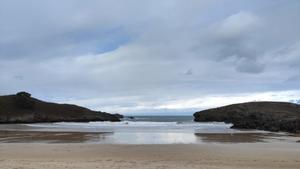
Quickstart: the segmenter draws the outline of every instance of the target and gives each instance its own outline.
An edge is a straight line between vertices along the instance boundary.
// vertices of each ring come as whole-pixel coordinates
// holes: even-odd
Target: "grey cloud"
[[[192,69],[188,69],[188,70],[184,72],[184,75],[193,75],[193,73]]]
[[[256,60],[247,59],[243,59],[241,60],[240,60],[237,67],[236,68],[237,70],[241,72],[252,73],[259,73],[263,72],[264,67],[265,66],[261,64],[256,62]]]
[[[207,95],[230,93],[259,92],[282,90],[299,90],[297,83],[287,80],[299,76],[299,53],[300,33],[298,17],[300,9],[298,1],[227,1],[226,7],[219,1],[140,1],[136,0],[124,1],[64,1],[59,3],[52,1],[2,1],[0,3],[0,18],[1,22],[0,31],[0,93],[13,93],[19,90],[27,90],[37,96],[45,99],[63,102],[72,101],[84,104],[93,108],[109,107],[119,109],[131,107],[130,110],[146,108],[148,112],[149,106],[158,107],[162,104],[180,99],[192,99]]]

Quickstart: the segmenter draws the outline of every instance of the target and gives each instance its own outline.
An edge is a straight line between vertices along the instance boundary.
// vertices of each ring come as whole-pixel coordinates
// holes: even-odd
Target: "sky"
[[[14,94],[19,91],[27,91],[37,98],[53,102],[77,104],[92,109],[114,113],[131,114],[165,114],[169,115],[190,114],[196,111],[229,104],[251,101],[286,101],[300,103],[300,0],[142,0],[84,0],[28,0],[24,1],[14,0],[0,0],[0,95]]]

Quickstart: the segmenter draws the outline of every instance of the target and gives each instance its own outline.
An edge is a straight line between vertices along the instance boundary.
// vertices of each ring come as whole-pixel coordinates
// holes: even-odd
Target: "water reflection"
[[[198,140],[205,143],[253,143],[262,142],[279,141],[283,141],[294,142],[295,138],[293,140],[289,135],[281,133],[195,133],[195,136],[197,136]]]
[[[188,144],[197,143],[197,139],[193,133],[148,133],[142,133],[134,132],[136,133],[130,132],[117,132],[112,135],[109,136],[104,140],[101,143],[123,144]]]
[[[299,139],[299,135],[293,135],[273,133],[197,133],[163,132],[64,132],[42,131],[0,131],[0,143],[89,143],[112,144],[184,144],[219,143],[250,143],[267,142],[274,141],[297,142]]]
[[[77,132],[52,132],[32,131],[0,131],[0,142],[3,143],[56,143],[75,143],[94,142],[98,142],[105,139],[108,135],[112,135],[114,133],[99,133]]]
[[[207,142],[224,143],[246,143],[261,142],[265,142],[265,137],[267,137],[263,134],[253,133],[195,133],[199,140],[203,142]]]
[[[56,132],[34,131],[0,131],[0,143],[89,143],[112,144],[185,144],[196,143],[197,139],[193,133],[149,133],[127,132],[115,132],[117,133],[109,132],[104,132],[99,133],[91,132]]]

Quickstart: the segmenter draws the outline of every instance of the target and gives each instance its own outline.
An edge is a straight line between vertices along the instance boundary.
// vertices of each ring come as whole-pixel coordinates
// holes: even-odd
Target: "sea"
[[[47,123],[24,124],[12,125],[0,125],[0,142],[35,142],[58,143],[77,143],[118,144],[181,144],[224,143],[238,143],[261,142],[265,142],[272,139],[282,140],[283,136],[288,137],[286,133],[273,133],[264,131],[252,130],[244,130],[232,129],[232,124],[226,124],[222,122],[194,122],[192,116],[135,116],[133,117],[125,117],[119,122],[69,122]]]
[[[237,132],[236,130],[229,128],[233,125],[220,122],[213,122],[201,123],[193,121],[193,117],[189,116],[132,116],[123,118],[121,122],[68,122],[48,123],[26,124],[24,125],[32,127],[32,130],[41,130],[45,129],[47,131],[66,131],[89,132],[102,132],[125,133],[162,133],[204,133],[218,133]]]

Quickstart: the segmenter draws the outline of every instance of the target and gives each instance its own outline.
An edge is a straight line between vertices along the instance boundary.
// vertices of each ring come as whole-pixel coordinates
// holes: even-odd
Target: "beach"
[[[54,168],[59,169],[64,169],[68,168],[77,169],[95,168],[108,169],[116,169],[120,168],[129,169],[133,168],[148,169],[175,169],[179,168],[194,169],[244,169],[256,169],[260,168],[265,169],[296,169],[300,168],[300,144],[296,147],[285,144],[262,144],[258,143],[252,144],[189,144],[147,145],[137,145],[81,144],[47,144],[31,143],[27,144],[21,143],[2,143],[0,146],[0,163],[1,169],[40,169],[38,168],[50,169]]]
[[[300,169],[300,0],[122,0],[0,0],[0,169]]]
[[[149,119],[143,119],[139,121],[124,121],[115,123],[107,122],[72,123],[52,123],[30,124],[6,124],[0,125],[0,169],[67,169],[65,168],[76,169],[96,168],[105,169],[129,169],[133,168],[144,169],[242,169],[277,169],[296,169],[300,168],[300,136],[296,134],[286,133],[280,133],[252,130],[241,130],[231,129],[229,125],[222,123],[197,123],[186,120],[181,120],[177,116],[177,122],[173,120],[169,122],[166,120],[160,122]]]

